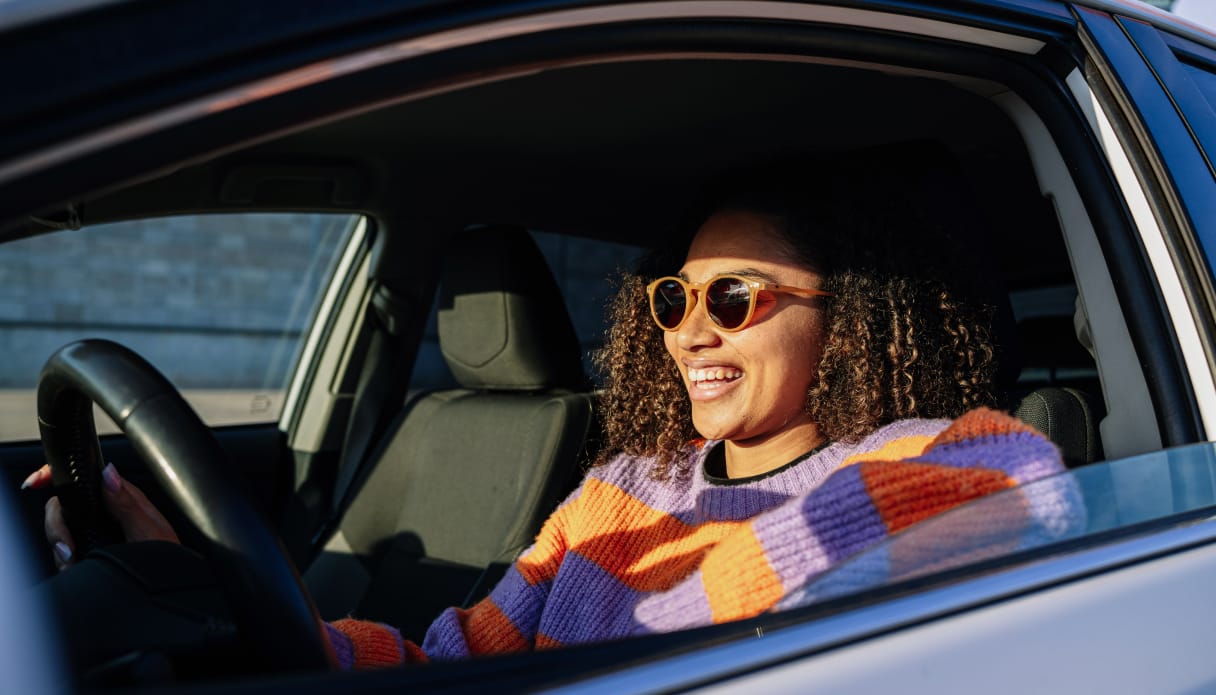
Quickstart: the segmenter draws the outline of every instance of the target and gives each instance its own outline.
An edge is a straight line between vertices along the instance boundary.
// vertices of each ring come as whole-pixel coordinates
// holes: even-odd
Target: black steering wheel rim
[[[100,507],[100,477],[101,455],[92,413],[94,402],[112,419],[153,472],[160,484],[207,541],[202,553],[211,561],[242,633],[260,650],[268,666],[280,670],[323,670],[336,664],[323,622],[279,540],[234,477],[226,452],[169,381],[140,356],[119,344],[101,339],[73,343],[57,351],[44,366],[38,385],[38,416],[42,439],[57,490],[67,493],[63,502],[73,536],[91,544],[102,540],[95,531]],[[78,508],[69,511],[69,498]]]

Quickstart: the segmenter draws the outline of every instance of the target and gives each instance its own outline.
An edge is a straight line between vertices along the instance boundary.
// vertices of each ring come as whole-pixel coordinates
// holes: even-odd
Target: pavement
[[[278,421],[285,391],[236,390],[196,390],[183,390],[182,394],[207,425],[216,426]],[[35,440],[39,438],[36,414],[36,392],[32,389],[0,389],[0,442]],[[94,418],[99,434],[112,434],[118,431],[110,419],[95,408]]]

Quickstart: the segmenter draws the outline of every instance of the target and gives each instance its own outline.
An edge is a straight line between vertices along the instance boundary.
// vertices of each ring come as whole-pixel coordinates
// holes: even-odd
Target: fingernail
[[[63,542],[61,541],[54,544],[53,551],[58,561],[62,564],[67,565],[71,560],[73,555],[71,549]]]
[[[25,479],[21,485],[20,489],[23,490],[30,488],[38,477],[41,472],[36,470],[32,473]]]
[[[122,481],[112,463],[108,463],[102,470],[102,475],[104,484],[109,491],[113,493],[120,492],[122,485]]]

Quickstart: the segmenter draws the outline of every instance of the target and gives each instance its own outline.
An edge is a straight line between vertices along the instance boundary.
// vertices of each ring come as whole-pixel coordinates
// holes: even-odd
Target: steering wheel
[[[54,354],[44,367],[39,380],[37,406],[42,441],[69,528],[82,553],[107,539],[103,527],[109,518],[101,503],[101,453],[91,407],[95,402],[120,428],[172,499],[207,540],[202,554],[212,563],[240,630],[259,649],[268,665],[281,670],[322,670],[336,665],[323,622],[279,540],[236,480],[228,456],[192,409],[162,374],[131,350],[110,341],[88,340],[70,344]]]

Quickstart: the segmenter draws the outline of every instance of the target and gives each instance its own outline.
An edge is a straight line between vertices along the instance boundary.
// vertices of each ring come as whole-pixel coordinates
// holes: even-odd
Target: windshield
[[[1134,532],[1135,525],[1216,506],[1216,445],[1203,443],[1087,466],[984,498],[917,525],[815,577],[775,609],[794,608],[1023,551],[1119,529]]]

